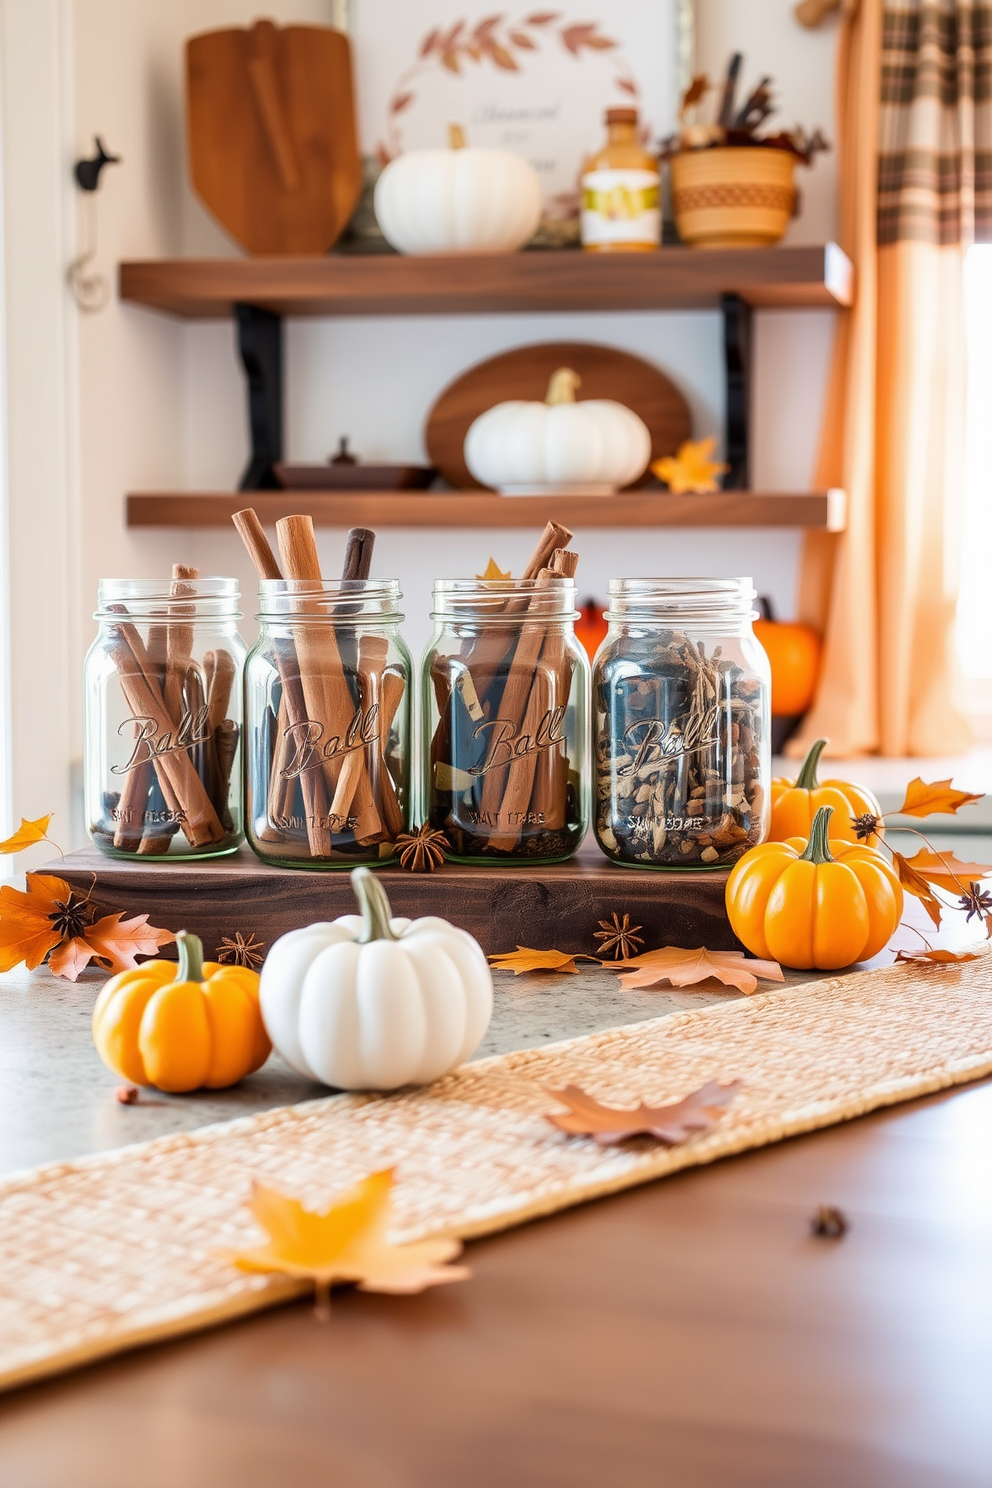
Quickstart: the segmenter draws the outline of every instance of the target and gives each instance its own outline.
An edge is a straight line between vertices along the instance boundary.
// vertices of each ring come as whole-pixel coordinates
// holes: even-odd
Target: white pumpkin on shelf
[[[505,150],[468,147],[461,127],[449,126],[449,148],[414,150],[398,156],[385,167],[375,187],[374,212],[387,241],[403,255],[456,254],[513,252],[527,242],[539,224],[541,213],[540,181],[534,169],[522,158]]]
[[[570,494],[608,495],[635,481],[645,472],[651,457],[651,435],[639,416],[620,402],[604,399],[576,400],[575,394],[582,381],[572,369],[563,367],[553,372],[544,402],[508,401],[496,405],[477,417],[468,430],[464,445],[465,462],[474,479],[506,495],[553,494],[560,491]]]
[[[383,1090],[430,1083],[462,1063],[476,1049],[490,1023],[493,1001],[492,974],[480,946],[468,933],[439,918],[391,918],[386,892],[369,868],[359,867],[350,875],[362,913],[292,931],[276,940],[266,958],[261,975],[260,1003],[264,1025],[277,1052],[299,1074],[338,1088]]]

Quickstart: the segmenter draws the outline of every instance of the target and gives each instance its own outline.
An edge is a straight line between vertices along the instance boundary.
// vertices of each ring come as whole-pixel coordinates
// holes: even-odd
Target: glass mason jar
[[[88,833],[96,846],[113,857],[186,859],[231,853],[242,840],[241,744],[243,645],[236,626],[240,616],[237,580],[209,576],[192,580],[102,580],[99,585],[98,634],[85,660],[85,808]]]
[[[249,842],[260,858],[282,866],[333,869],[385,862],[395,857],[395,838],[408,827],[410,807],[410,657],[400,637],[399,587],[396,581],[371,579],[324,584],[295,580],[262,580],[259,587],[259,636],[246,662],[246,823]]]
[[[426,820],[447,835],[452,859],[470,863],[559,862],[575,853],[590,823],[586,763],[588,660],[574,633],[575,586],[564,578],[550,585],[534,581],[439,580],[434,589],[436,631],[423,663],[423,774]]]
[[[770,671],[766,654],[751,630],[753,591],[751,579],[613,579],[610,584],[609,631],[595,659],[593,688],[596,773],[596,835],[603,852],[617,862],[637,867],[696,870],[727,867],[767,834],[770,810]]]

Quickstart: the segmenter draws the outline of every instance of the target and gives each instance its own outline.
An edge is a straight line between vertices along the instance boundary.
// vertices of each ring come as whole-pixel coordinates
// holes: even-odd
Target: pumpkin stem
[[[825,738],[820,738],[814,742],[807,753],[796,781],[796,788],[808,790],[814,790],[819,788],[817,770],[821,754],[829,741]]]
[[[811,826],[809,839],[805,850],[801,856],[801,860],[812,862],[816,864],[823,864],[835,861],[829,849],[828,829],[830,819],[835,809],[831,806],[826,805],[818,809]]]
[[[572,369],[565,366],[556,370],[551,376],[545,400],[546,404],[550,406],[576,402],[575,391],[581,384],[581,377]]]
[[[176,935],[178,950],[178,967],[177,982],[182,983],[189,982],[200,983],[203,979],[203,943],[198,937],[183,930]]]
[[[449,148],[454,150],[467,148],[467,142],[463,126],[456,123],[450,123],[447,127]]]
[[[351,882],[361,910],[363,919],[362,932],[358,940],[359,945],[378,940],[396,941],[396,937],[390,929],[391,910],[386,893],[381,883],[367,867],[361,866],[351,871]]]

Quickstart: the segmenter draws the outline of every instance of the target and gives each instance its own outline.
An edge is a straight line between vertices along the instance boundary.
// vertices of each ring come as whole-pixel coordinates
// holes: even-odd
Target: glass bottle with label
[[[260,634],[246,662],[246,830],[251,847],[266,861],[285,866],[334,869],[386,862],[395,857],[395,839],[409,825],[410,657],[400,636],[399,587],[395,581],[371,579],[324,584],[290,580],[267,580],[260,582]]]
[[[628,251],[651,251],[659,248],[661,239],[660,172],[658,158],[638,140],[638,110],[631,108],[611,108],[606,111],[607,141],[603,148],[586,161],[581,180],[581,240],[584,248],[601,252]]]
[[[531,581],[441,580],[434,587],[436,632],[423,664],[424,777],[425,813],[431,825],[447,834],[452,859],[464,862],[553,862],[569,858],[582,842],[589,820],[586,756],[588,660],[574,633],[575,585],[565,578],[546,583]]]
[[[232,853],[241,841],[241,744],[243,644],[238,633],[239,591],[235,579],[214,577],[183,580],[102,580],[99,587],[99,632],[85,662],[85,807],[88,832],[98,849],[117,857],[186,859]]]
[[[752,629],[754,591],[750,579],[612,579],[607,635],[596,657],[593,682],[596,789],[595,830],[601,849],[616,862],[640,867],[695,870],[727,867],[767,835],[770,812],[770,670],[767,657]]]

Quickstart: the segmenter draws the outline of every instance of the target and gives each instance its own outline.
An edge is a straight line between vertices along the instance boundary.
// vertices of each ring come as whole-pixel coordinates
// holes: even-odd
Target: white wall
[[[98,577],[112,571],[140,576],[165,572],[175,558],[199,564],[203,571],[238,573],[251,597],[254,579],[233,532],[128,533],[122,523],[126,490],[232,488],[246,462],[247,436],[241,378],[230,325],[185,325],[114,301],[102,315],[79,317],[79,478],[83,523],[75,668],[92,628],[89,617]],[[606,341],[639,353],[660,365],[686,392],[700,436],[723,426],[720,327],[716,314],[678,313],[299,321],[287,325],[287,456],[320,460],[346,431],[364,457],[418,458],[424,414],[445,383],[473,362],[522,341],[569,338]],[[256,5],[246,0],[75,0],[75,142],[85,152],[95,131],[125,157],[123,166],[107,172],[99,202],[100,266],[111,277],[119,258],[175,254],[229,255],[233,248],[192,194],[185,179],[182,130],[182,38],[196,30],[251,21]],[[757,316],[754,483],[767,489],[805,489],[811,480],[832,322],[830,312],[768,312]],[[791,17],[791,0],[697,0],[698,65],[717,76],[735,46],[747,53],[746,80],[768,71],[779,83],[783,123],[819,124],[831,135],[835,27],[807,33]],[[609,575],[637,572],[752,573],[785,615],[792,610],[799,539],[795,532],[580,532],[582,588],[604,597]],[[388,532],[378,539],[376,570],[400,576],[407,596],[408,637],[415,650],[427,639],[430,579],[437,573],[474,573],[493,548],[502,566],[520,566],[533,533]],[[806,185],[804,216],[790,228],[790,241],[822,241],[835,233],[835,161],[820,158]],[[332,0],[277,0],[263,8],[276,19],[330,23],[337,9]],[[320,539],[332,572],[343,535],[328,532]]]

